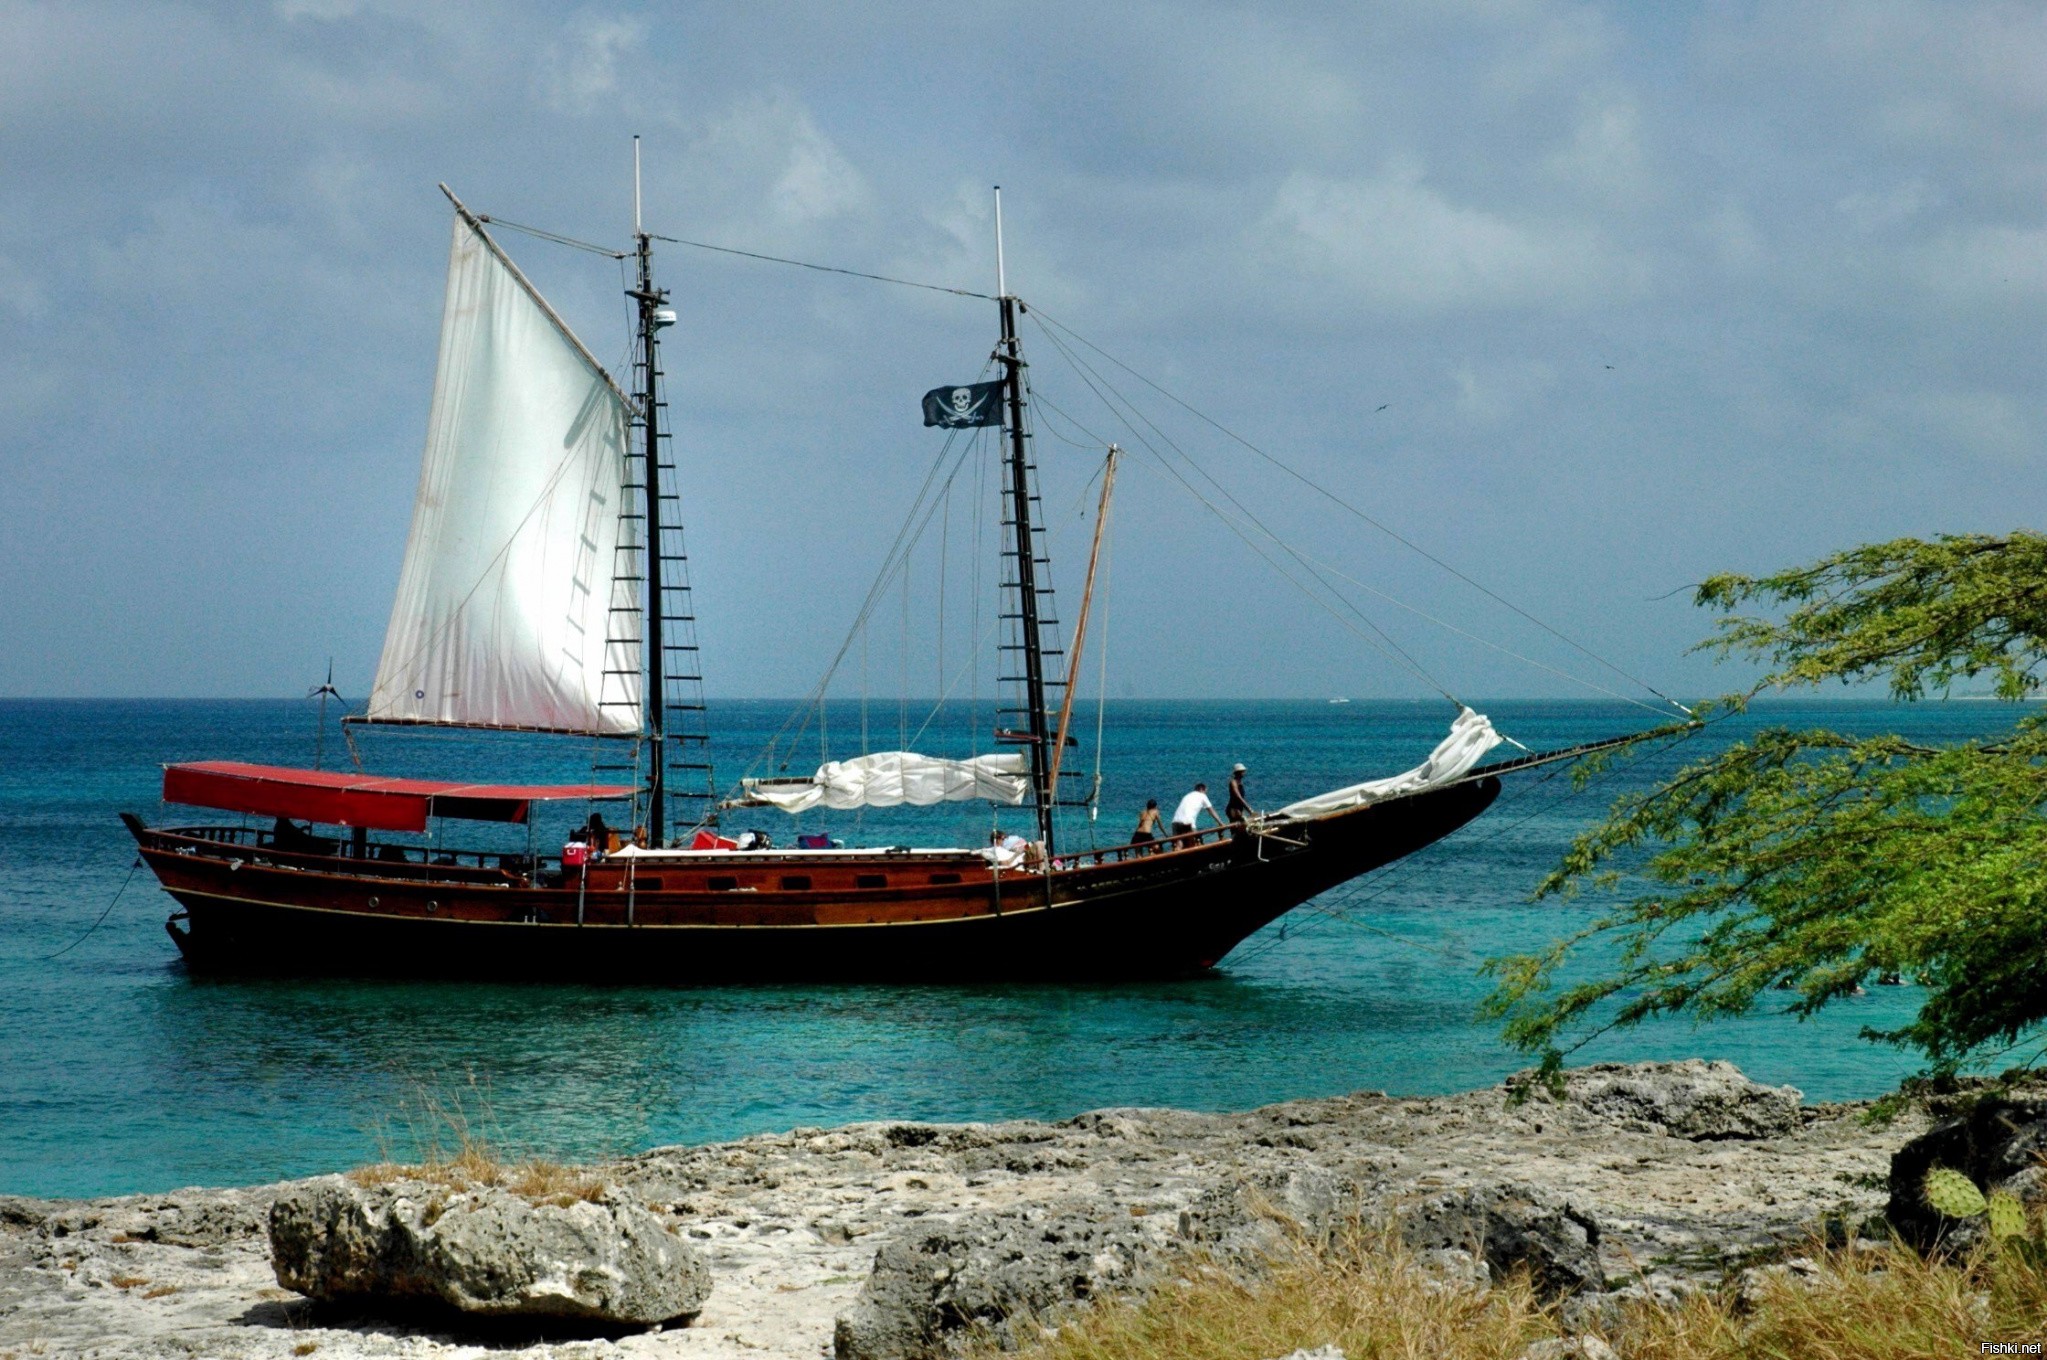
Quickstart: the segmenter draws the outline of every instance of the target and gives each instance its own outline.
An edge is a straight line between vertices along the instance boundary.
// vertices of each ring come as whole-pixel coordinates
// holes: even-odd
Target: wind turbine
[[[327,665],[326,681],[307,692],[307,698],[318,697],[320,701],[318,725],[316,732],[316,750],[314,768],[317,772],[321,767],[324,753],[325,718],[327,707],[327,701],[330,696],[340,702],[342,697],[332,683],[332,660],[330,656]]]

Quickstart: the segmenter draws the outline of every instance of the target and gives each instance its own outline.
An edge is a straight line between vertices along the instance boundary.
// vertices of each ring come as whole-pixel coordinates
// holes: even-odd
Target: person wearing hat
[[[1255,814],[1245,794],[1244,783],[1247,773],[1246,767],[1242,762],[1235,764],[1230,778],[1224,816],[1225,822],[1241,824],[1247,821]]]

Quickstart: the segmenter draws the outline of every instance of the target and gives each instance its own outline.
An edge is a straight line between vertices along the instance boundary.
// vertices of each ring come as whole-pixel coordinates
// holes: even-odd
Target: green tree
[[[1681,770],[1648,792],[1619,799],[1602,824],[1582,835],[1536,893],[1540,900],[1594,891],[1620,900],[1580,932],[1539,953],[1488,960],[1496,988],[1485,1004],[1512,1042],[1543,1055],[1546,1070],[1595,1035],[1660,1014],[1709,1018],[1744,1014],[1777,987],[1790,988],[1790,1010],[1808,1016],[1878,974],[1899,973],[1925,984],[1925,1001],[1909,1025],[1864,1035],[1919,1051],[1936,1073],[2020,1040],[2047,1012],[2047,722],[2028,708],[1998,736],[1931,748],[1893,736],[1853,738],[1822,729],[1767,728]],[[1715,701],[1702,716],[1729,716],[1764,691],[1883,680],[1901,701],[1945,694],[1954,682],[1988,675],[1999,698],[2018,703],[2039,689],[2047,663],[2047,536],[2023,531],[2001,537],[1963,535],[1868,544],[1768,576],[1717,575],[1697,588],[1696,603],[1727,615],[1699,649],[1762,661],[1768,674],[1750,690]],[[1594,941],[1618,947],[1615,964],[1591,981],[1565,981],[1566,966]],[[1774,618],[1735,614],[1759,604]]]

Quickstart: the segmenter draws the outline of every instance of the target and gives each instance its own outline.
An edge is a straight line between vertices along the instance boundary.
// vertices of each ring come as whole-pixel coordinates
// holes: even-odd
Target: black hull
[[[185,911],[168,928],[193,971],[271,975],[382,975],[577,980],[691,985],[769,981],[1141,980],[1187,976],[1215,967],[1242,939],[1323,891],[1424,848],[1479,816],[1499,793],[1499,780],[1487,777],[1374,806],[1175,854],[1011,880],[1000,909],[951,916],[815,924],[593,922],[455,919],[376,910],[378,881],[363,880],[323,897],[297,889],[311,874],[277,875],[298,900],[262,890],[258,872],[193,879],[194,857],[170,853],[137,825],[145,856]],[[395,887],[385,880],[382,895],[396,902]]]

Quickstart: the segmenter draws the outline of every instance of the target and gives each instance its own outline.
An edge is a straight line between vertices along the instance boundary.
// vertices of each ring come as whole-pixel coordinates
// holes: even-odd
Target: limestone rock
[[[1603,1282],[1599,1253],[1600,1229],[1596,1220],[1552,1192],[1528,1185],[1496,1184],[1471,1186],[1443,1192],[1405,1207],[1400,1214],[1400,1234],[1409,1247],[1421,1251],[1456,1249],[1471,1252],[1497,1276],[1525,1266],[1536,1290],[1547,1299],[1601,1289]]]
[[[1723,1139],[1753,1140],[1779,1136],[1799,1127],[1803,1093],[1791,1086],[1768,1086],[1752,1081],[1730,1062],[1693,1059],[1675,1063],[1595,1064],[1566,1073],[1566,1100],[1602,1117],[1630,1124],[1663,1128],[1674,1136],[1697,1141]]]
[[[638,1203],[609,1192],[594,1200],[533,1203],[500,1188],[452,1189],[411,1179],[370,1187],[332,1175],[286,1188],[271,1208],[267,1230],[278,1284],[318,1300],[440,1305],[474,1316],[570,1319],[605,1324],[653,1324],[694,1317],[711,1291],[709,1271],[699,1254]]]
[[[1607,1342],[1595,1335],[1584,1334],[1542,1340],[1532,1343],[1521,1352],[1517,1360],[1621,1360],[1618,1354]]]
[[[1014,1324],[1116,1290],[1140,1285],[1161,1244],[1156,1235],[1114,1201],[1080,1200],[1052,1206],[1032,1206],[967,1216],[954,1222],[912,1226],[878,1249],[870,1275],[855,1305],[835,1321],[834,1349],[837,1360],[925,1360],[945,1353],[950,1342],[978,1329],[1012,1341]]]
[[[2042,1197],[2040,1166],[2047,1149],[2047,1098],[1991,1095],[1976,1101],[1962,1113],[1941,1122],[1896,1150],[1891,1159],[1886,1217],[1902,1239],[1923,1251],[1942,1243],[1961,1247],[1978,1232],[1975,1221],[1946,1219],[1924,1200],[1923,1187],[1927,1172],[1936,1165],[1963,1172],[1986,1191],[2004,1189],[2030,1202]]]

